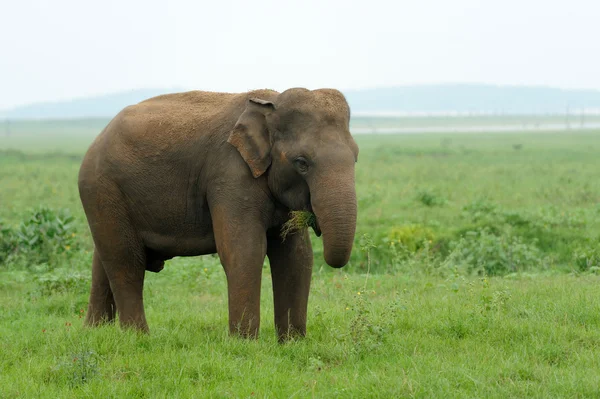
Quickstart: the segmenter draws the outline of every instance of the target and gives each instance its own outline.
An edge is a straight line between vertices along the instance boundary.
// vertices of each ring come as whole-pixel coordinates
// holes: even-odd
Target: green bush
[[[13,230],[8,227],[0,220],[0,265],[8,261],[15,252],[16,248],[16,238]]]
[[[600,267],[600,249],[597,247],[592,248],[580,247],[575,251],[574,256],[574,262],[576,267],[581,271],[587,271]]]
[[[468,232],[459,240],[451,244],[452,251],[446,260],[447,265],[460,269],[465,269],[467,274],[475,273],[482,275],[502,275],[539,267],[542,263],[542,254],[535,246],[523,242],[522,238],[506,232],[500,235],[493,234],[487,229]]]
[[[430,243],[434,240],[434,235],[432,230],[422,225],[416,224],[411,224],[409,225],[400,226],[392,228],[388,235],[389,241],[399,244],[405,248],[409,252],[415,252],[421,249],[426,241]]]
[[[491,215],[495,215],[497,210],[497,205],[483,199],[478,199],[463,207],[463,212],[471,218],[476,221],[487,217]]]
[[[75,252],[77,248],[76,233],[73,216],[71,216],[68,210],[61,210],[57,211],[44,207],[37,208],[16,227],[12,229],[4,225],[0,225],[0,265],[20,261],[26,261],[29,265],[45,263],[52,264],[56,257],[63,254],[68,255]]]
[[[417,193],[417,200],[422,204],[428,207],[441,206],[445,205],[447,202],[447,200],[441,196],[428,190],[422,190]]]

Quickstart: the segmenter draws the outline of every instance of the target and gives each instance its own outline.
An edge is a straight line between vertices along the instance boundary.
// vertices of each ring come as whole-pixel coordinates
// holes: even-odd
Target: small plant
[[[371,258],[370,254],[370,250],[377,247],[371,238],[368,234],[363,234],[360,241],[360,246],[362,251],[366,253],[367,263],[367,271],[365,279],[365,284],[363,289],[366,290],[367,283],[371,268]]]
[[[360,248],[366,254],[367,262],[367,271],[364,284],[362,290],[357,292],[356,297],[356,303],[352,308],[355,312],[355,316],[351,322],[350,329],[350,334],[353,344],[353,350],[355,354],[361,357],[366,353],[379,347],[383,342],[386,330],[375,321],[376,315],[371,312],[366,298],[369,293],[367,287],[371,266],[371,262],[370,251],[377,247],[371,238],[368,234],[363,234],[360,240]]]
[[[354,354],[362,358],[366,354],[378,348],[383,344],[387,329],[382,325],[377,323],[376,316],[369,307],[366,298],[368,292],[364,290],[357,292],[357,297],[356,304],[350,308],[356,313],[350,324],[350,335],[353,346],[352,350]]]
[[[97,356],[95,352],[91,351],[86,351],[71,355],[68,360],[65,360],[55,366],[51,372],[52,377],[57,378],[63,378],[73,387],[88,383],[92,378],[98,374],[99,369]]]
[[[322,361],[320,356],[314,357],[310,356],[308,360],[308,368],[312,371],[322,371],[325,366],[324,362]]]
[[[487,277],[483,277],[482,282],[483,290],[481,294],[481,303],[483,312],[500,311],[506,308],[507,302],[510,300],[511,296],[510,292],[506,289],[496,290],[492,291],[490,285],[489,281]]]
[[[57,269],[51,273],[43,274],[37,278],[37,282],[39,291],[42,296],[48,296],[56,294],[71,292],[84,292],[88,289],[89,277],[86,276],[80,273]]]
[[[283,241],[288,235],[304,229],[308,227],[316,228],[316,217],[313,213],[305,211],[291,211],[289,216],[291,217],[283,224],[280,235]]]
[[[574,262],[577,267],[579,271],[595,271],[600,265],[600,249],[597,247],[593,248],[579,248],[575,251],[574,256]]]
[[[6,263],[11,257],[15,253],[17,245],[15,235],[13,230],[8,227],[0,220],[0,264]]]
[[[422,190],[417,193],[417,200],[427,207],[442,206],[448,203],[446,199],[430,191],[426,190]]]

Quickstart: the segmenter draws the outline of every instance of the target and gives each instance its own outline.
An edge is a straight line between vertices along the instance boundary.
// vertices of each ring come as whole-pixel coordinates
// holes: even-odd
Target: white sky
[[[388,0],[306,0],[302,1],[272,0],[161,0],[107,0],[94,2],[78,0],[0,0],[0,109],[40,101],[65,99],[137,88],[184,88],[226,91],[242,91],[255,88],[330,87],[345,89],[428,83],[487,83],[600,89],[600,0]]]

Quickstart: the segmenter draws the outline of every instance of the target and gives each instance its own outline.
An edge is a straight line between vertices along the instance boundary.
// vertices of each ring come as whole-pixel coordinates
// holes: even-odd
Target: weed
[[[422,204],[428,207],[442,206],[449,202],[445,198],[431,191],[425,189],[417,192],[417,200]]]
[[[52,379],[65,381],[69,386],[74,387],[87,383],[99,373],[98,357],[94,351],[85,351],[83,352],[73,354],[52,368],[51,374]]]
[[[597,270],[600,266],[600,249],[596,246],[592,248],[586,247],[580,247],[575,250],[574,255],[574,262],[579,271],[593,271]]]
[[[352,342],[352,353],[360,358],[377,349],[383,344],[387,330],[384,326],[378,323],[378,318],[369,305],[366,297],[370,294],[365,290],[357,292],[355,304],[349,308],[354,312],[354,316],[350,324],[350,335]]]
[[[13,230],[8,227],[0,220],[0,265],[8,262],[10,258],[14,255],[17,246],[16,242],[16,238]]]
[[[79,293],[87,291],[89,283],[89,276],[85,275],[81,273],[62,269],[56,269],[52,272],[43,274],[37,277],[37,288],[42,296],[48,296],[56,294],[72,292]]]
[[[315,356],[317,357],[309,357],[308,362],[308,366],[309,370],[316,371],[321,371],[324,367],[325,365],[320,356]]]
[[[353,353],[361,358],[366,353],[376,349],[383,344],[386,332],[386,328],[380,323],[381,318],[372,310],[367,299],[368,295],[376,293],[374,291],[368,292],[367,287],[370,271],[370,251],[376,247],[369,235],[366,234],[361,237],[360,244],[360,248],[366,254],[367,260],[367,271],[362,290],[357,291],[355,304],[351,308],[355,313],[350,325],[350,335],[353,346]]]
[[[365,279],[364,290],[366,290],[367,283],[371,268],[371,260],[370,253],[371,249],[376,248],[376,246],[373,242],[371,238],[368,234],[364,234],[361,238],[360,245],[361,250],[366,254],[367,260],[367,271]]]
[[[499,311],[505,308],[507,303],[511,297],[510,293],[507,289],[495,290],[492,291],[490,285],[489,281],[487,277],[483,277],[481,280],[483,288],[481,295],[481,300],[482,308],[483,312]]]

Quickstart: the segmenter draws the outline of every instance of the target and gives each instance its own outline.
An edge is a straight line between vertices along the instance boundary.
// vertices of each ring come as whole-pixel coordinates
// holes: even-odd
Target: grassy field
[[[600,389],[600,132],[407,135],[357,135],[361,150],[356,170],[359,213],[355,249],[349,266],[335,271],[324,264],[320,240],[314,236],[315,260],[307,339],[280,345],[275,341],[269,267],[264,268],[261,337],[253,342],[228,337],[225,276],[216,256],[170,260],[160,274],[147,273],[145,299],[151,334],[145,337],[110,326],[97,329],[83,329],[82,322],[87,303],[92,245],[77,194],[76,177],[82,155],[103,121],[12,123],[10,136],[0,138],[0,397],[444,397],[599,397]]]

